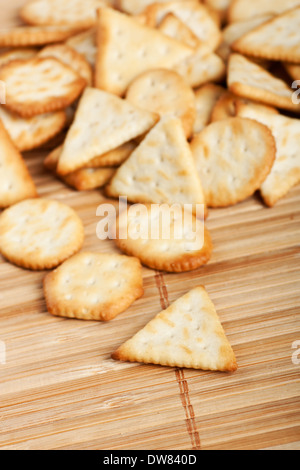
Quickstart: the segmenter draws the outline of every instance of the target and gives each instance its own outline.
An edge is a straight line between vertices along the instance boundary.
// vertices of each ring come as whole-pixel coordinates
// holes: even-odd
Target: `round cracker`
[[[71,28],[67,26],[51,26],[47,25],[42,27],[38,26],[22,26],[14,28],[2,29],[0,33],[0,47],[16,47],[37,46],[64,41],[78,32],[78,29]]]
[[[193,134],[193,128],[196,117],[196,106],[195,95],[192,89],[180,75],[173,71],[160,69],[145,72],[134,80],[129,87],[127,91],[126,98],[136,106],[159,114],[161,117],[165,115],[172,115],[180,119],[182,122],[185,133],[188,138]]]
[[[0,217],[0,252],[9,261],[17,265],[28,269],[41,270],[54,268],[81,249],[84,239],[84,228],[81,220],[74,210],[70,207],[54,200],[38,199],[29,199],[11,207],[3,212]]]
[[[274,138],[270,130],[265,126],[253,120],[236,117],[216,122],[211,124],[195,137],[191,144],[191,148],[195,158],[197,167],[203,187],[206,202],[209,207],[224,207],[236,204],[253,195],[255,191],[259,189],[269,173],[274,163],[276,152],[276,146]]]
[[[134,205],[134,212],[130,207],[118,216],[116,227],[116,244],[124,253],[139,258],[142,264],[150,268],[170,272],[188,272],[196,269],[209,262],[212,252],[212,241],[209,233],[203,221],[199,220],[191,213],[185,212],[182,206],[176,204],[172,206],[164,205]]]

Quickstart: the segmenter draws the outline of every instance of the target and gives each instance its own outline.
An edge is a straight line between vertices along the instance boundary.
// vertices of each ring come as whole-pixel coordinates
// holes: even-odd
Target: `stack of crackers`
[[[0,251],[9,261],[27,269],[55,269],[45,277],[44,288],[48,311],[54,315],[90,320],[112,320],[143,295],[142,265],[157,270],[180,273],[197,269],[209,262],[213,249],[211,238],[205,223],[211,209],[237,204],[259,191],[263,204],[272,207],[300,180],[300,96],[297,86],[300,79],[300,0],[159,0],[30,0],[19,12],[25,26],[0,32],[0,48],[6,48],[0,56],[0,84],[4,84],[5,104],[0,105],[0,207],[6,209],[0,216]],[[113,354],[114,359],[214,370],[231,371],[236,370],[236,359],[205,288],[197,287],[155,318],[151,323]],[[42,146],[59,135],[60,142],[45,159],[45,167],[67,185],[78,191],[101,189],[108,198],[124,197],[141,208],[133,215],[130,206],[118,217],[116,243],[123,254],[115,255],[80,252],[84,241],[84,227],[77,214],[70,208],[56,201],[40,199],[22,153]],[[154,220],[150,205],[173,207],[170,229],[174,229],[186,206],[190,207],[191,217],[186,221],[180,237],[136,239],[137,227]],[[188,235],[195,228],[204,235],[192,244]],[[117,236],[126,219],[127,237]],[[203,217],[199,219],[195,208],[203,206]]]

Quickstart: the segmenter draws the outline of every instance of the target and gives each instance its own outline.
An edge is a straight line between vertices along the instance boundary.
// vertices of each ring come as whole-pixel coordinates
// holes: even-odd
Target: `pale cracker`
[[[171,38],[176,39],[190,47],[195,48],[199,46],[200,42],[199,38],[194,34],[190,28],[172,13],[168,13],[165,17],[160,24],[158,28],[161,32]]]
[[[97,51],[96,40],[96,27],[91,29],[75,35],[70,38],[66,41],[66,44],[73,48],[79,53],[84,56],[89,63],[93,68],[95,67]]]
[[[196,101],[196,119],[194,124],[193,133],[196,134],[203,130],[211,121],[212,113],[216,103],[219,99],[222,96],[227,92],[223,87],[213,84],[207,84],[198,89],[195,93]]]
[[[60,110],[65,108],[76,100],[86,86],[86,81],[82,78],[71,68],[56,59],[50,57],[48,58],[35,58],[27,60],[16,60],[9,63],[0,68],[0,79],[6,83],[6,105],[8,109],[18,114],[22,117],[27,118],[37,115]]]
[[[229,8],[232,2],[232,0],[204,0],[204,4],[211,10],[215,12],[218,16],[221,24],[226,24],[228,16]]]
[[[112,354],[112,358],[116,360],[156,364],[164,366],[228,372],[235,372],[238,366],[234,352],[227,338],[215,308],[205,288],[201,286],[195,288],[177,300],[165,310],[160,313],[132,338],[127,341]]]
[[[116,7],[122,11],[131,15],[138,15],[144,12],[147,7],[152,4],[155,3],[155,0],[116,0]],[[171,1],[169,0],[156,0],[160,3],[165,3]],[[186,1],[184,0],[174,0],[177,1]]]
[[[15,48],[0,54],[0,67],[13,60],[20,59],[30,59],[34,57],[37,53],[37,49],[33,48],[29,48],[23,47],[25,48]]]
[[[13,28],[1,29],[0,34],[0,47],[16,47],[39,46],[63,41],[67,39],[78,32],[78,30],[70,27],[57,25],[58,26],[45,26],[41,27],[37,26],[22,26]]]
[[[294,104],[292,98],[293,90],[282,80],[275,77],[271,73],[247,58],[239,54],[232,54],[229,58],[227,79],[229,90],[236,95],[245,98],[251,99],[269,105],[296,112],[300,112],[300,105]]]
[[[89,161],[98,156],[117,148],[121,145],[148,131],[156,123],[159,118],[156,114],[137,108],[127,101],[109,93],[93,88],[86,88],[78,107],[74,121],[67,135],[59,162],[58,167],[58,173],[64,175],[85,166]],[[101,115],[106,117],[101,119]]]
[[[86,252],[82,252],[72,257],[46,276],[44,280],[44,292],[48,311],[53,315],[84,320],[105,321],[110,321],[125,311],[138,299],[144,294],[141,264],[139,260],[122,255]]]
[[[127,255],[136,256],[145,266],[157,270],[180,273],[194,270],[209,262],[212,252],[212,241],[209,233],[203,221],[198,219],[192,213],[188,216],[180,205],[169,206],[165,204],[159,205],[154,208],[150,205],[134,205],[134,212],[132,206],[120,214],[117,220],[116,237],[116,245]]]
[[[37,270],[52,269],[74,254],[81,249],[84,239],[84,228],[81,220],[74,210],[70,207],[54,200],[38,199],[27,199],[5,210],[0,217],[0,251],[3,256],[11,262],[19,266],[30,269]]]
[[[223,36],[221,44],[217,50],[217,54],[226,62],[227,62],[232,52],[231,47],[234,42],[250,31],[271,19],[274,15],[269,15],[265,15],[256,17],[230,24],[225,27],[222,32]]]
[[[37,193],[35,185],[29,173],[22,156],[14,145],[0,118],[0,208],[5,208],[27,198],[33,198],[37,196]]]
[[[265,111],[274,114],[279,114],[279,112],[276,108],[262,104],[258,104],[258,103],[252,100],[244,98],[239,97],[227,90],[218,100],[215,105],[212,111],[211,118],[211,122],[219,121],[231,117],[237,116],[237,107],[239,103],[250,104],[255,104],[260,107]]]
[[[98,32],[97,36],[98,50],[95,77],[95,85],[96,87],[118,95],[123,96],[132,80],[145,71],[155,68],[170,68],[177,62],[191,55],[193,49],[177,41],[166,36],[159,31],[140,24],[131,17],[111,9],[103,8],[98,11]]]
[[[220,82],[226,77],[226,68],[225,64],[219,56],[208,49],[204,46],[200,46],[195,50],[193,54],[184,60],[181,61],[171,68],[183,77],[192,88],[197,88],[206,83],[211,82]]]
[[[216,122],[211,124],[195,137],[191,144],[192,150],[203,187],[205,197],[208,207],[226,207],[241,202],[255,193],[269,174],[275,159],[276,149],[275,142],[272,134],[267,127],[257,122],[237,117]]]
[[[39,147],[61,132],[65,126],[66,122],[66,115],[65,111],[59,111],[54,113],[42,114],[28,119],[24,119],[6,110],[5,106],[0,106],[0,119],[3,123],[11,138],[18,150],[22,152],[30,150]]]
[[[242,54],[260,58],[268,59],[276,61],[285,61],[293,63],[300,63],[300,6],[274,18],[253,30],[234,42],[232,46],[233,50]]]
[[[112,197],[127,196],[129,201],[140,203],[167,203],[191,204],[195,210],[195,204],[205,204],[202,188],[191,152],[180,120],[171,116],[165,116],[149,133],[125,163],[120,167],[107,188],[107,194]]]
[[[125,98],[136,106],[158,114],[162,117],[167,114],[178,117],[181,121],[188,139],[192,134],[196,116],[195,95],[192,89],[180,75],[173,71],[164,69],[153,69],[142,74],[135,79],[128,88]]]
[[[167,3],[155,3],[146,9],[146,14],[148,18],[148,24],[153,27],[158,26],[167,14],[172,13],[180,19],[184,24],[190,28],[193,33],[197,36],[201,43],[207,46],[212,51],[217,48],[221,41],[221,31],[205,5],[193,0],[186,0],[181,2],[175,1],[171,1]]]
[[[58,45],[51,45],[44,48],[38,53],[38,57],[44,58],[51,57],[55,58],[59,60],[73,69],[86,81],[87,85],[91,86],[93,79],[93,71],[91,65],[87,61],[84,56],[73,49],[72,47],[65,44],[60,44]]]
[[[107,5],[105,1],[99,0],[34,0],[29,1],[21,8],[20,13],[21,18],[27,23],[37,25],[65,25],[74,26],[80,28],[88,28],[94,26],[96,22],[96,10],[99,8]]]
[[[300,120],[280,115],[271,115],[262,111],[261,109],[253,105],[238,105],[238,116],[256,120],[267,126],[271,131],[275,139],[276,145],[276,158],[270,173],[261,186],[261,194],[266,204],[271,207],[275,205],[279,199],[283,198],[289,191],[292,187],[300,182],[300,156],[299,152],[300,144]]]
[[[233,0],[231,3],[228,16],[229,22],[232,23],[251,19],[255,17],[262,16],[266,14],[278,15],[284,12],[284,11],[292,9],[296,6],[300,4],[300,0]]]

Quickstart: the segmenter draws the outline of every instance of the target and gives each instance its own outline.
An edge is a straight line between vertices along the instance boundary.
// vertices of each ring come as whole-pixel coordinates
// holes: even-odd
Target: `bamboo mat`
[[[6,345],[6,364],[0,364],[0,449],[93,449],[128,450],[291,449],[300,449],[300,418],[299,379],[300,365],[292,363],[292,344],[300,338],[299,320],[300,302],[300,186],[296,186],[274,209],[265,208],[258,195],[232,208],[211,211],[207,224],[212,236],[215,248],[211,262],[207,266],[191,273],[172,275],[143,269],[145,295],[126,312],[110,323],[84,322],[53,317],[47,313],[42,290],[42,281],[45,274],[22,270],[0,259],[0,341]],[[111,352],[140,329],[157,313],[193,287],[205,285],[216,307],[239,364],[239,369],[234,375],[146,365],[120,363],[110,359]],[[84,223],[86,237],[83,249],[118,253],[112,241],[99,241],[96,236],[96,208],[105,200],[99,191],[79,193],[68,188],[43,169],[44,152],[36,152],[26,156],[26,161],[37,185],[40,196],[60,200],[77,210]],[[14,10],[22,1],[1,2],[1,24],[14,24]]]

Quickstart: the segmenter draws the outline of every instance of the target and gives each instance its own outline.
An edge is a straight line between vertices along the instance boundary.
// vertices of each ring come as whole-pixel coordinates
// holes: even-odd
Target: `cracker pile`
[[[0,47],[7,48],[0,55],[0,82],[6,86],[5,104],[0,104],[0,207],[6,209],[0,216],[0,252],[11,262],[27,269],[57,269],[46,276],[44,290],[49,312],[55,315],[91,320],[111,321],[144,294],[141,265],[153,269],[178,273],[194,270],[209,262],[213,251],[212,239],[205,223],[212,209],[237,204],[259,191],[263,205],[273,207],[300,179],[300,98],[292,83],[300,79],[300,0],[110,0],[31,0],[19,11],[24,26],[0,32]],[[112,356],[117,359],[173,366],[232,371],[236,369],[236,360],[205,289],[198,287],[159,316]],[[132,229],[125,239],[117,235],[115,244],[124,255],[79,253],[84,241],[84,229],[78,216],[72,209],[53,201],[39,199],[34,182],[27,169],[23,152],[40,147],[58,135],[62,143],[51,150],[44,163],[46,169],[75,191],[101,189],[108,198],[126,196],[130,204],[145,204],[140,216],[131,216],[130,207],[118,217],[116,229],[129,218]],[[168,227],[173,229],[177,218],[182,217],[183,206],[189,205],[193,217],[185,226],[180,240],[147,237],[137,241],[134,235],[136,227],[151,219],[150,204],[177,206]],[[202,242],[191,244],[185,238],[197,221],[196,207],[200,204],[204,207],[201,229],[204,234]]]

